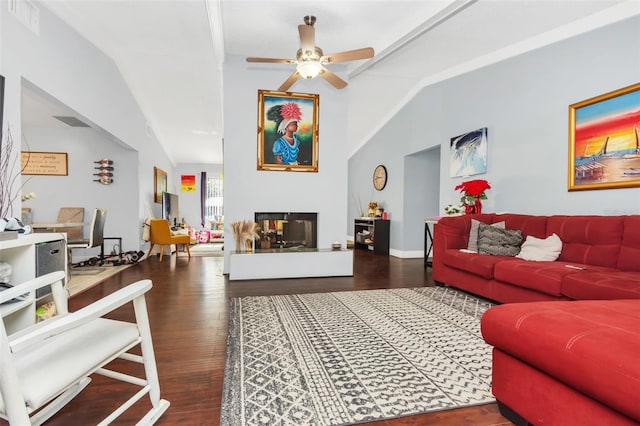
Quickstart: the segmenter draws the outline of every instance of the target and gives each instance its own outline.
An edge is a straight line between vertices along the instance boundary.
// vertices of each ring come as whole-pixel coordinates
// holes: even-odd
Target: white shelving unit
[[[0,261],[11,264],[12,272],[11,284],[16,285],[20,283],[36,277],[36,244],[65,239],[65,235],[60,233],[36,233],[27,235],[20,235],[17,239],[0,241]],[[29,326],[35,323],[36,298],[33,292],[24,300],[0,305],[0,314],[5,324],[6,329],[9,334]]]

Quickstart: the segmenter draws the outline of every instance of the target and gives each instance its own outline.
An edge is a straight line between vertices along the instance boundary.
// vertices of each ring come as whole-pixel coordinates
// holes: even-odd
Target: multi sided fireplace
[[[261,249],[284,248],[296,249],[301,248],[317,248],[317,213],[291,212],[255,212],[255,221],[261,229],[261,240],[257,242],[257,247]]]

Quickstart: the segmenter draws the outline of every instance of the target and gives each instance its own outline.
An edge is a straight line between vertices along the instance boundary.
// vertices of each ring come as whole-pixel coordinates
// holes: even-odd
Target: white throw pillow
[[[532,236],[527,236],[525,242],[522,244],[520,253],[516,257],[526,260],[537,261],[554,261],[558,259],[562,249],[562,241],[555,233],[544,239],[537,238]]]
[[[477,254],[478,250],[478,245],[477,245],[479,225],[481,222],[475,219],[471,219],[471,224],[468,245],[466,249]],[[502,222],[498,222],[490,225],[501,229],[505,229],[505,223],[503,220]]]

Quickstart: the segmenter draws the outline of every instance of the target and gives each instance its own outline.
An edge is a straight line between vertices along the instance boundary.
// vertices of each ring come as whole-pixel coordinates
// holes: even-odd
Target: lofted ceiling
[[[46,0],[38,4],[48,8],[114,60],[157,137],[175,163],[222,163],[223,118],[222,101],[222,64],[229,55],[283,58],[294,58],[299,45],[297,28],[305,15],[316,15],[316,43],[326,54],[370,46],[376,50],[375,58],[346,63],[348,80],[352,83],[365,74],[407,80],[409,86],[418,84],[429,77],[585,18],[638,0],[357,0],[290,1],[242,0]],[[27,125],[45,125],[42,116],[47,107],[39,105],[35,96],[30,96],[22,117]],[[306,81],[300,80],[290,90],[304,93]],[[274,64],[288,71],[293,73],[294,65]]]

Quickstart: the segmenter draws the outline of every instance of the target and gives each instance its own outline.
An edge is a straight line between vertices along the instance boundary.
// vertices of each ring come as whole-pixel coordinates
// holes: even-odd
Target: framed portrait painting
[[[297,171],[318,172],[318,138],[319,94],[304,94],[258,90],[258,141],[257,170],[288,171]]]
[[[154,167],[154,200],[157,204],[162,202],[163,192],[167,192],[167,173],[158,167]]]
[[[640,83],[570,105],[569,110],[569,144],[568,191],[636,187],[640,186]]]

